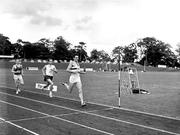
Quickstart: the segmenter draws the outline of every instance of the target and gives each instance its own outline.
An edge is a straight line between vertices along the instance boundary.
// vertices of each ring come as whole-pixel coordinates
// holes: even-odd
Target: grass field
[[[109,111],[109,114],[104,110],[108,111],[112,109],[111,107],[118,107],[118,97],[117,93],[118,89],[118,74],[115,72],[88,72],[81,76],[82,80],[85,100],[89,103],[86,109],[82,111],[101,110],[103,111],[97,112],[96,113],[93,118],[86,114],[78,116],[76,117],[88,120],[88,119],[93,121],[93,123],[98,123],[99,119],[101,119],[105,116],[110,116],[116,118],[122,117],[123,120],[130,119],[135,119],[136,116],[138,120],[134,120],[139,122],[143,115],[152,113],[158,116],[165,116],[174,118],[180,121],[180,72],[138,72],[141,89],[142,88],[148,90],[151,94],[128,94],[124,92],[121,93],[121,107],[125,110],[135,110],[131,112],[147,112],[142,115],[133,113],[129,116],[122,113],[122,110],[117,110],[113,112],[113,116]],[[75,88],[71,94],[68,93],[63,86],[58,83],[61,82],[67,82],[69,75],[65,70],[59,70],[58,74],[54,76],[54,81],[58,88],[57,93],[54,93],[54,96],[59,97],[63,97],[66,99],[74,99],[71,101],[67,100],[67,101],[62,100],[54,98],[53,100],[43,94],[48,94],[47,91],[43,91],[35,89],[35,83],[37,82],[44,83],[42,76],[41,71],[30,71],[24,70],[24,78],[25,84],[24,89],[27,91],[38,93],[43,96],[32,95],[34,94],[25,92],[20,95],[24,98],[32,98],[33,102],[27,101],[22,101],[27,105],[26,108],[36,108],[41,107],[44,113],[35,114],[24,111],[11,108],[8,112],[9,112],[11,117],[18,117],[16,122],[18,123],[18,119],[26,119],[21,116],[25,116],[28,115],[28,117],[32,116],[37,118],[50,117],[47,114],[54,115],[52,117],[57,120],[56,113],[78,113],[73,110],[74,109],[82,110],[80,106],[77,89]],[[16,93],[10,89],[14,89],[14,84],[10,70],[10,68],[0,68],[0,86],[6,87],[6,89],[1,89],[0,99],[3,100],[0,104],[1,107],[0,114],[5,117],[8,114],[4,114],[4,104],[7,103],[6,107],[7,106],[17,106],[22,108],[23,104],[21,100],[15,96],[8,95],[4,96],[1,92],[5,92],[9,94]],[[112,128],[106,130],[108,133],[102,131],[101,134],[108,134],[110,133],[117,134],[121,132],[117,130],[118,125],[122,129],[121,133],[127,135],[132,134],[161,134],[169,134],[168,132],[166,133],[151,132],[149,129],[144,131],[144,129],[140,132],[136,127],[122,126],[115,122],[116,124],[102,120],[101,122],[104,121],[104,127],[100,127],[103,129],[108,125],[112,125]],[[65,110],[50,106],[45,108],[41,106],[34,103],[32,103],[39,98],[40,101],[56,104],[58,100],[58,105],[72,107],[73,109]],[[76,128],[76,126],[73,126],[73,130],[78,131],[73,134],[100,134],[96,132],[98,131],[89,131],[90,129],[83,130],[80,128]],[[172,125],[161,129],[169,129],[169,131],[177,130],[177,133],[180,133],[180,129],[176,129],[180,125],[179,121],[175,124],[172,122],[166,122]],[[17,133],[21,132],[21,134],[27,134],[12,126],[7,128],[10,128]],[[40,123],[49,123],[50,119],[39,121],[36,118],[31,124],[37,121]],[[61,123],[55,121],[54,127],[58,132],[58,125],[65,126]],[[47,135],[50,135],[51,131],[52,130],[54,135],[57,131],[48,128]],[[1,128],[4,130],[8,130],[5,125],[0,124]],[[76,118],[68,115],[66,119],[72,120]],[[101,118],[96,118],[98,113],[104,116]],[[43,135],[46,132],[44,127],[38,127],[38,129],[43,128]],[[69,130],[70,125],[66,125],[65,130]],[[149,122],[143,124],[151,123],[154,118],[150,118]],[[10,114],[12,110],[16,114],[14,115]],[[74,133],[69,133],[64,131],[64,134],[72,134]],[[30,128],[36,131],[35,126]],[[163,122],[156,122],[161,123],[157,127],[163,124]],[[169,128],[174,125],[178,126],[176,127]],[[19,111],[22,115],[17,115]],[[144,117],[141,121],[146,121]],[[62,117],[65,118],[65,115],[62,114]],[[4,120],[0,119],[0,123]],[[24,123],[20,123],[21,127]],[[137,130],[137,133],[132,132]],[[156,125],[154,122],[154,128]],[[128,131],[126,133],[127,127]],[[107,108],[104,106],[107,105]],[[23,113],[27,113],[26,115]],[[92,123],[88,123],[91,125]],[[95,103],[97,104],[90,104]],[[2,132],[5,133],[6,131]]]

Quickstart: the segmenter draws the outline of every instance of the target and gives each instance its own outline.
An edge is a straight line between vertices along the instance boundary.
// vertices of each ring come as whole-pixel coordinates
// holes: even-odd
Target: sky
[[[140,39],[147,37],[155,37],[155,38],[171,45],[174,50],[179,42],[180,44],[180,7],[179,9],[180,1],[178,0],[0,0],[0,33],[8,37],[13,44],[19,39],[22,39],[23,41],[36,42],[42,38],[46,38],[53,40],[62,35],[66,41],[74,45],[78,45],[81,42],[85,42],[87,47],[86,50],[89,54],[93,49],[97,49],[98,51],[103,50],[110,54],[115,47],[128,45]]]

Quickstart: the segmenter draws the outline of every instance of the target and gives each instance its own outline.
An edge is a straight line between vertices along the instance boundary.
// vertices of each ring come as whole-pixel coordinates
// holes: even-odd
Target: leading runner
[[[84,103],[83,95],[82,84],[80,76],[81,72],[82,74],[86,73],[80,70],[80,66],[78,62],[79,58],[76,54],[71,62],[70,60],[70,62],[66,70],[66,71],[70,73],[69,84],[65,83],[63,83],[59,82],[62,84],[66,87],[69,92],[70,93],[71,93],[74,86],[75,84],[77,88],[78,88],[80,101],[81,101],[81,107],[87,106],[86,105],[85,101]]]

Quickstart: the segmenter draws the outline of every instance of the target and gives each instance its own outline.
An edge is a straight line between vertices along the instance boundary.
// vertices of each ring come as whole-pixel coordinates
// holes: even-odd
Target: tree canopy
[[[32,43],[28,41],[23,41],[22,39],[18,39],[16,43],[11,43],[8,37],[3,35],[4,34],[0,34],[0,55],[14,55],[16,59],[17,58],[32,59],[45,59],[52,58],[58,60],[66,60],[68,61],[73,58],[74,55],[78,55],[80,59],[80,61],[87,61],[85,60],[93,61],[106,62],[111,61],[115,61],[119,59],[119,54],[121,55],[122,61],[122,62],[129,63],[138,62],[138,63],[143,65],[144,64],[148,66],[152,66],[156,67],[160,64],[162,65],[166,65],[170,67],[180,66],[180,46],[178,43],[177,46],[177,50],[176,48],[177,55],[175,55],[173,51],[171,49],[171,45],[157,39],[153,37],[146,37],[128,45],[124,45],[115,47],[112,51],[112,52],[111,56],[103,50],[100,50],[94,49],[90,52],[90,56],[87,55],[86,49],[87,45],[85,42],[81,41],[77,45],[73,45],[67,41],[61,36],[58,36],[54,41],[50,41],[52,40],[46,38],[42,38],[38,41],[34,43]]]

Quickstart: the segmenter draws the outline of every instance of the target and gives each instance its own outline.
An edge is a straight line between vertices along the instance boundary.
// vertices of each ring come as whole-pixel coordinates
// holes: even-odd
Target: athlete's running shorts
[[[24,81],[22,75],[15,75],[15,73],[13,77],[15,82],[19,82],[20,84],[24,84]]]
[[[81,82],[80,76],[78,75],[76,75],[72,74],[69,79],[69,82],[72,83],[76,83]]]
[[[53,79],[53,76],[51,76],[45,75],[44,77],[44,81],[47,81],[49,78],[52,82]]]

